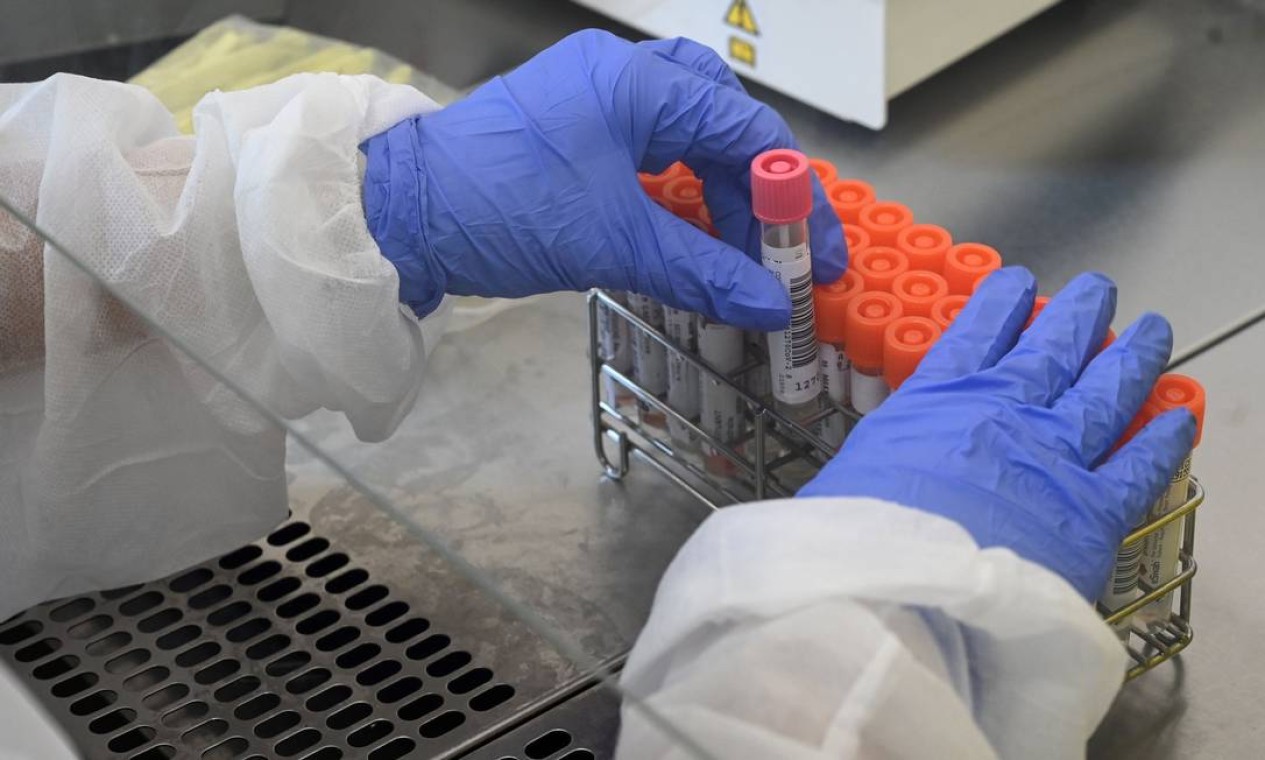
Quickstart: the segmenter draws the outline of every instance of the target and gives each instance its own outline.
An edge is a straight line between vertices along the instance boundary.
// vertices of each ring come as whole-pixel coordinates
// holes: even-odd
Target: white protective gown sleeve
[[[208,94],[195,109],[196,137],[180,136],[170,115],[148,91],[136,86],[59,74],[39,84],[0,85],[0,195],[71,253],[64,256],[10,214],[0,212],[0,620],[44,599],[153,579],[257,538],[286,516],[285,435],[281,428],[177,347],[179,342],[281,418],[295,418],[321,407],[344,413],[362,440],[389,436],[417,397],[428,339],[439,331],[399,306],[397,272],[381,255],[366,226],[361,203],[361,142],[403,118],[437,107],[415,89],[366,76],[300,75],[247,91]],[[158,332],[121,305],[121,298],[162,328]]]
[[[1126,655],[1118,641],[1089,605],[1061,578],[1005,549],[980,549],[964,529],[945,518],[874,499],[814,499],[755,503],[727,508],[711,516],[685,545],[662,578],[649,620],[627,661],[621,684],[717,759],[839,760],[843,758],[1012,758],[1028,760],[1084,757],[1086,741],[1105,713],[1121,683]],[[626,701],[617,756],[621,760],[695,757]]]

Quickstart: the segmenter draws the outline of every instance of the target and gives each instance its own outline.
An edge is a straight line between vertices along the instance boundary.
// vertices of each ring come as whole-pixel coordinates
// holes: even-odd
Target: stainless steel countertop
[[[1085,268],[1106,271],[1121,285],[1118,327],[1145,309],[1160,309],[1174,322],[1179,347],[1193,343],[1260,304],[1265,266],[1256,229],[1265,201],[1265,6],[1246,0],[1119,2],[1068,0],[897,99],[883,134],[847,125],[760,88],[752,89],[784,113],[807,150],[875,183],[882,195],[908,202],[920,217],[1000,248],[1009,261],[1030,266],[1050,290]],[[675,550],[706,512],[643,466],[623,485],[600,481],[590,447],[583,311],[580,297],[568,294],[535,300],[452,336],[436,349],[420,407],[394,439],[374,447],[357,445],[330,415],[305,422],[331,450],[500,583],[503,588],[601,659],[629,646],[646,616],[657,580]],[[1245,757],[1259,754],[1265,728],[1256,718],[1265,706],[1265,670],[1249,652],[1251,638],[1265,621],[1242,587],[1254,577],[1255,538],[1265,527],[1255,503],[1265,472],[1255,461],[1261,424],[1252,380],[1261,373],[1265,329],[1254,329],[1230,340],[1184,368],[1206,382],[1210,397],[1207,435],[1195,465],[1210,494],[1199,521],[1194,643],[1178,667],[1166,666],[1127,687],[1090,747],[1093,757]],[[370,24],[316,3],[294,13],[317,31],[378,45],[405,59],[419,61],[407,32],[424,28],[430,60],[452,55],[455,86],[478,81],[595,18],[585,11],[551,2],[481,2],[461,12],[425,15],[433,3],[386,3],[403,14]],[[510,7],[530,24],[478,23]],[[295,487],[312,485],[299,467]]]

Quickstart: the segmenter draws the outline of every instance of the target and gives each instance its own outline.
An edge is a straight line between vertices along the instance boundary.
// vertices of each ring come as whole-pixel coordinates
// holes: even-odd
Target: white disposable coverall
[[[651,615],[624,671],[622,684],[718,758],[1077,758],[1118,688],[1125,654],[1091,608],[1059,577],[1002,549],[980,550],[964,530],[948,520],[893,504],[863,499],[811,499],[743,505],[714,514],[688,541],[662,580]],[[398,305],[396,272],[378,253],[361,212],[358,143],[402,118],[435,107],[415,90],[365,77],[302,75],[250,91],[209,94],[195,110],[196,138],[179,137],[166,111],[141,88],[62,75],[35,85],[0,85],[0,191],[114,290],[270,408],[292,418],[322,406],[344,412],[363,439],[389,436],[417,395],[425,353],[440,325],[415,319]],[[97,283],[11,218],[0,212],[0,579],[0,619],[40,600],[158,577],[258,537],[285,515],[284,433],[156,333],[130,315]],[[627,705],[618,751],[621,758],[685,758],[689,753]],[[0,758],[23,754],[0,733]]]

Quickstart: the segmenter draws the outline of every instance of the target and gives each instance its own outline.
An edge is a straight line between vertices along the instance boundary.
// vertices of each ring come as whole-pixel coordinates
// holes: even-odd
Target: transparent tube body
[[[877,408],[890,394],[890,390],[883,376],[881,367],[867,368],[852,364],[850,368],[850,392],[852,407],[860,414],[866,414]]]
[[[834,403],[844,406],[850,403],[850,362],[841,343],[818,342],[819,374],[822,393]],[[841,414],[835,413],[823,418],[819,424],[816,431],[823,441],[837,448],[841,446],[846,434],[847,419]]]
[[[1179,574],[1179,566],[1182,526],[1183,521],[1179,520],[1157,530],[1146,537],[1141,544],[1140,571],[1141,577],[1150,588],[1156,588],[1173,579]],[[1191,458],[1188,454],[1173,476],[1165,491],[1153,506],[1147,517],[1157,519],[1181,507],[1187,500],[1191,470]],[[1140,623],[1152,628],[1166,626],[1172,610],[1173,594],[1169,594],[1143,607],[1136,615]]]
[[[632,361],[633,379],[646,391],[661,399],[667,392],[667,357],[665,347],[640,330],[633,330],[632,340],[633,354]],[[634,314],[660,332],[664,330],[664,316],[663,307],[651,298],[638,294],[628,293],[629,308]],[[660,429],[665,426],[665,415],[660,411],[639,402],[642,423]]]
[[[791,321],[787,329],[767,334],[769,372],[774,400],[780,411],[797,420],[807,417],[819,410],[820,383],[812,290],[812,269],[806,219],[786,224],[762,224],[761,252],[763,266],[774,275],[787,291],[791,300]]]
[[[700,378],[698,368],[686,360],[680,352],[668,351],[667,399],[669,406],[691,421],[697,420],[699,413]],[[664,305],[664,326],[666,336],[691,353],[698,353],[698,321],[693,313]],[[697,448],[698,438],[684,425],[674,417],[668,417],[668,428],[673,444],[689,449]]]
[[[599,345],[602,354],[602,359],[614,369],[627,376],[632,366],[632,348],[629,338],[627,321],[618,317],[604,304],[598,304],[598,319]],[[608,403],[617,406],[629,404],[633,395],[622,385],[609,378],[603,378],[604,394]],[[628,306],[627,294],[619,291],[610,294],[613,299],[622,306]]]
[[[700,428],[720,442],[731,445],[743,432],[744,418],[741,399],[737,390],[711,377],[703,377],[700,389]],[[699,317],[699,357],[730,377],[743,365],[745,354],[745,336],[741,330]],[[710,474],[726,477],[735,477],[738,471],[733,462],[713,447],[708,446],[704,453],[704,467]]]

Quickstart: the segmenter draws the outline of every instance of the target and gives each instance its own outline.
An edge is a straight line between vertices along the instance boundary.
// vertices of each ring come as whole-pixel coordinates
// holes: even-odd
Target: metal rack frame
[[[799,423],[788,418],[747,390],[743,382],[754,373],[767,371],[765,362],[756,356],[730,375],[721,372],[638,317],[609,294],[595,289],[588,296],[593,437],[596,456],[607,476],[618,481],[628,473],[633,457],[644,462],[713,510],[744,501],[790,496],[795,490],[786,473],[796,467],[815,472],[835,454],[833,449],[810,430],[821,419],[836,413],[845,416],[847,429],[861,418],[854,410],[830,402],[821,411]],[[748,420],[744,433],[734,442],[719,441],[660,397],[645,390],[630,376],[612,366],[602,354],[599,330],[601,309],[626,324],[629,341],[636,330],[698,369],[700,377],[724,384],[737,392]],[[1178,595],[1176,608],[1164,626],[1147,628],[1131,624],[1126,647],[1132,662],[1125,674],[1126,682],[1175,657],[1193,641],[1192,615],[1193,579],[1197,571],[1194,552],[1196,510],[1204,501],[1203,487],[1192,476],[1188,500],[1183,506],[1138,528],[1125,539],[1124,545],[1134,544],[1166,526],[1182,521],[1181,570],[1177,576],[1155,589],[1139,580],[1140,597],[1119,610],[1098,609],[1109,625],[1126,619],[1152,602],[1174,594]],[[738,478],[721,478],[709,473],[694,454],[675,445],[662,430],[652,429],[642,423],[637,409],[655,411],[674,420],[709,450],[730,461]],[[629,407],[605,396],[604,385],[622,388],[637,403]]]

